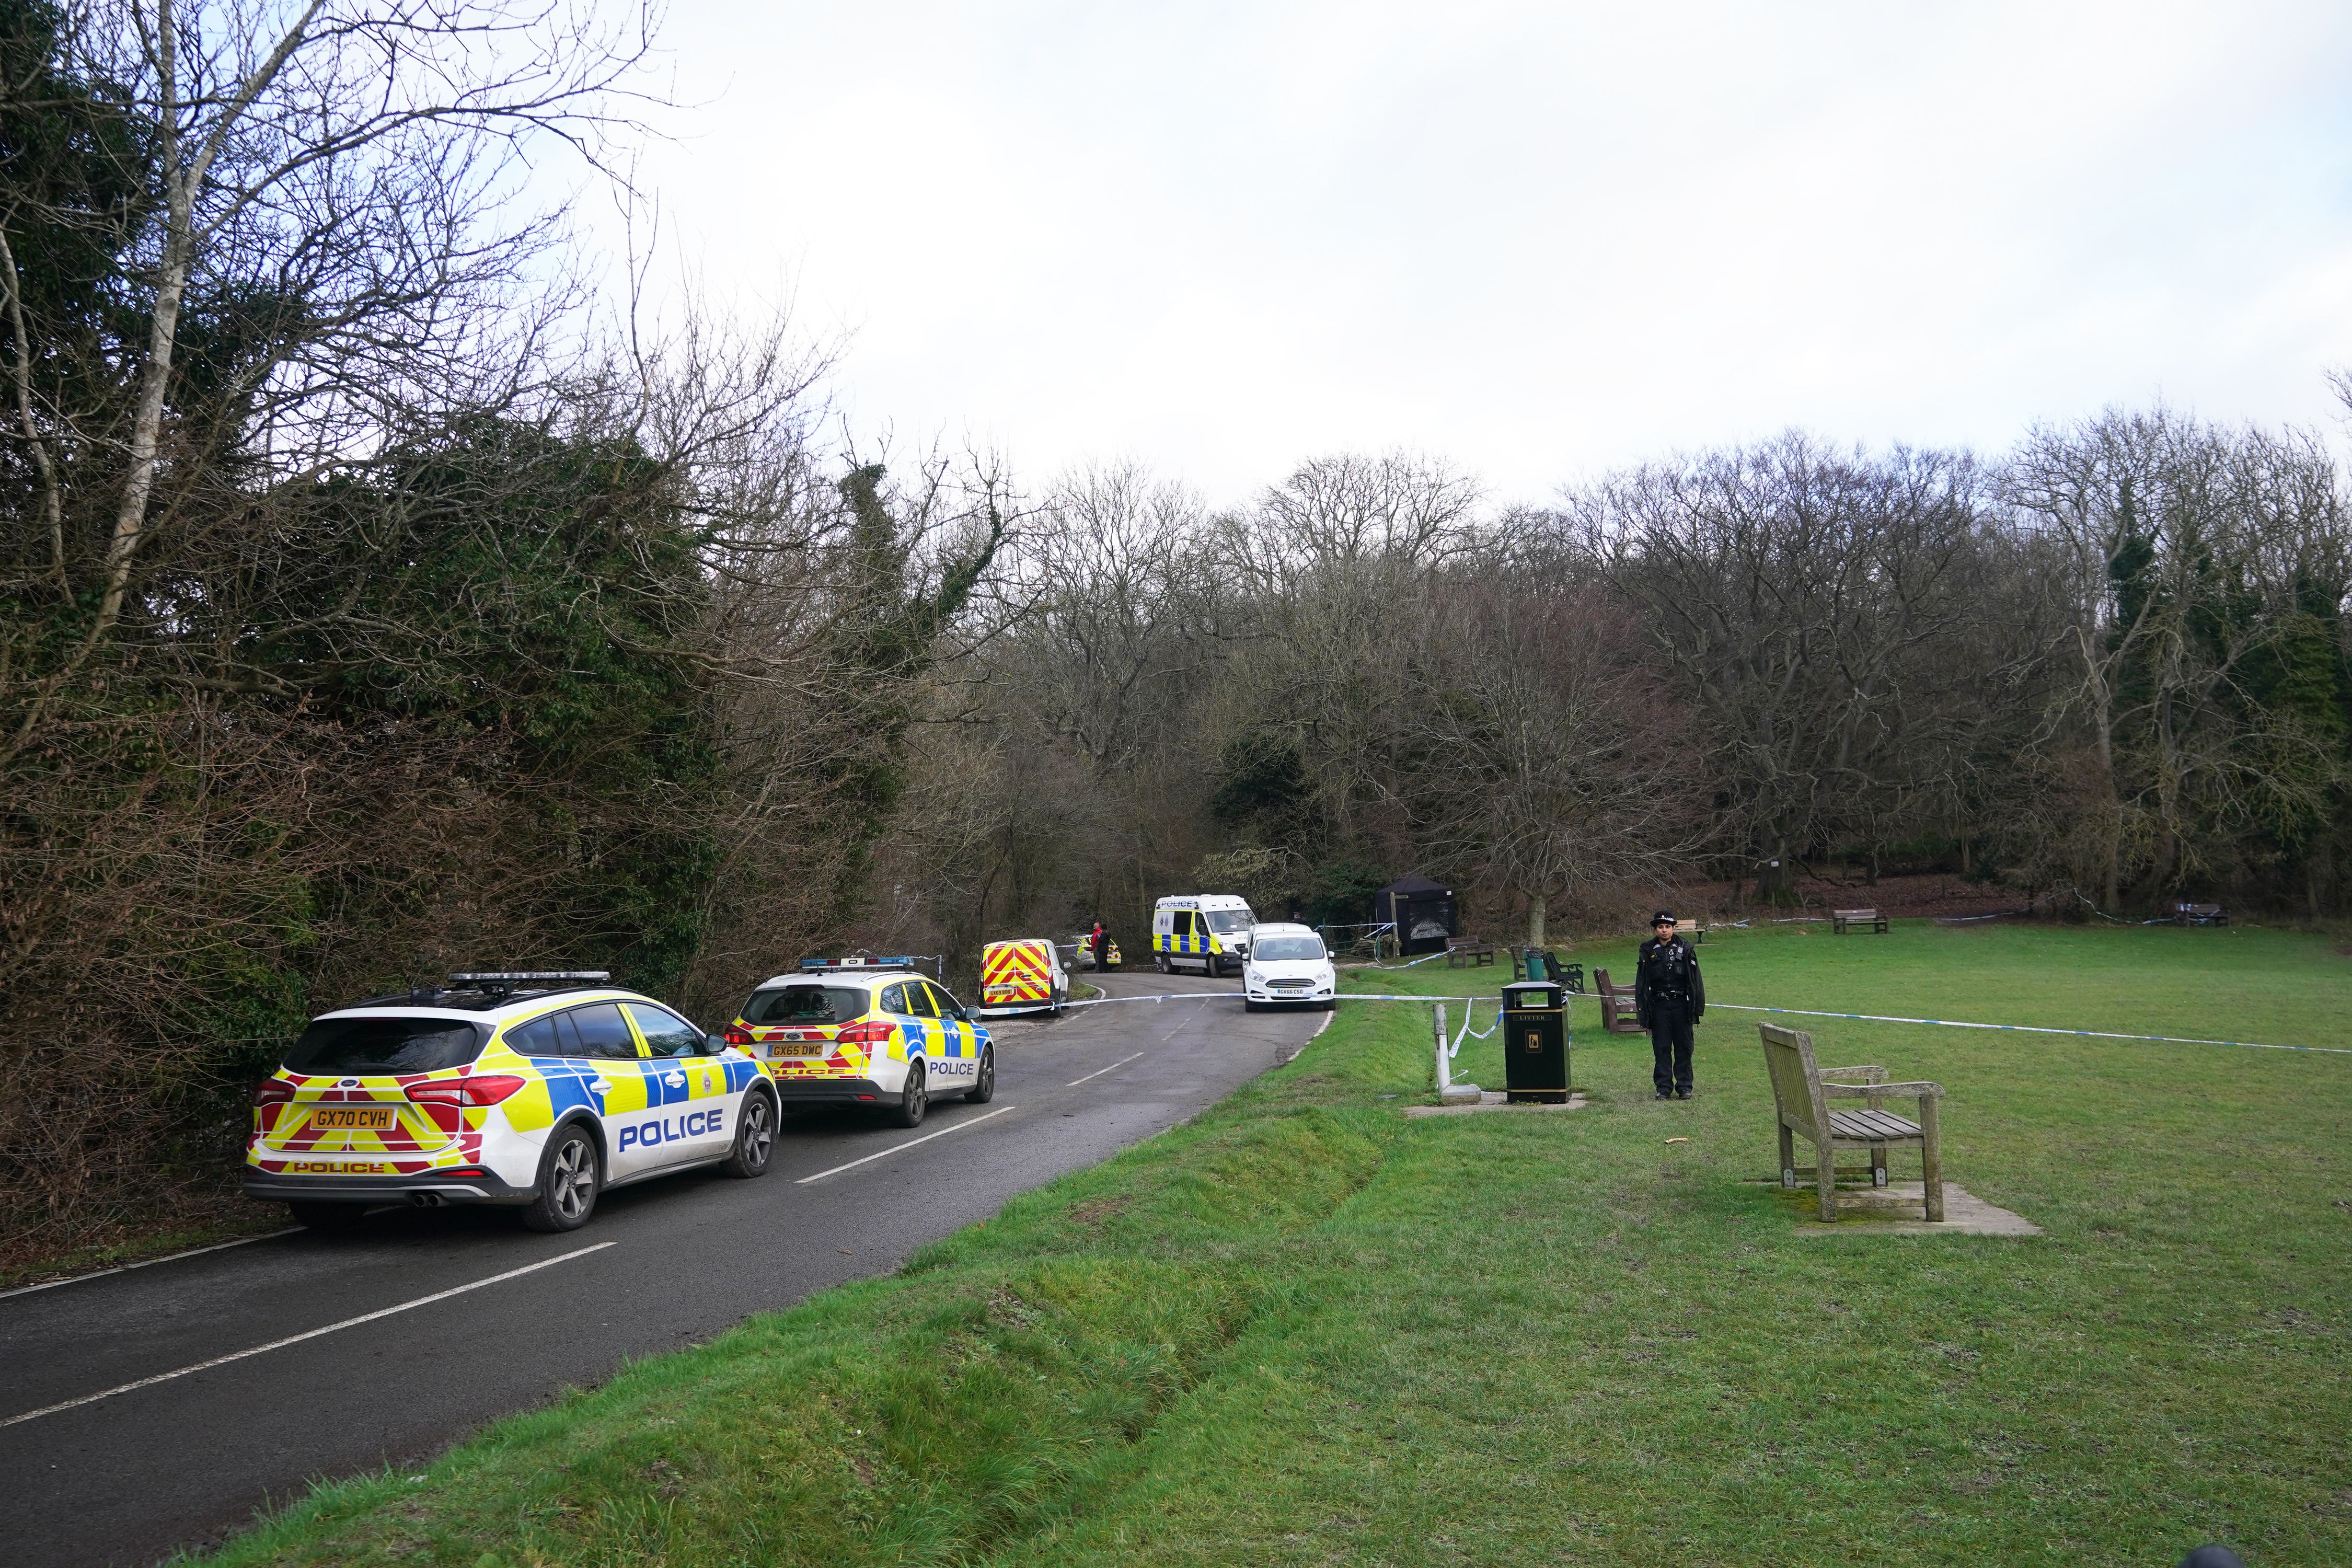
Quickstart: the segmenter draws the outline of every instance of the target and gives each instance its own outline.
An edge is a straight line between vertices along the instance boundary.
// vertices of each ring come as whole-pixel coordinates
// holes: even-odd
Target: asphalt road
[[[698,1172],[609,1193],[588,1226],[565,1236],[533,1236],[497,1211],[383,1210],[347,1237],[292,1234],[0,1299],[0,1421],[226,1356],[236,1359],[0,1428],[0,1559],[16,1565],[140,1564],[221,1541],[266,1506],[293,1500],[313,1480],[428,1458],[487,1421],[603,1379],[630,1359],[709,1338],[754,1312],[783,1307],[845,1279],[891,1272],[919,1245],[995,1213],[1010,1197],[1176,1124],[1296,1052],[1324,1021],[1322,1013],[1245,1015],[1234,984],[1145,972],[1108,979],[1112,995],[1223,993],[1216,1000],[1110,1003],[1048,1022],[1000,1024],[998,1095],[988,1107],[936,1102],[921,1129],[907,1132],[845,1110],[788,1117],[769,1173],[748,1183]],[[821,1173],[886,1149],[903,1151],[835,1174]]]

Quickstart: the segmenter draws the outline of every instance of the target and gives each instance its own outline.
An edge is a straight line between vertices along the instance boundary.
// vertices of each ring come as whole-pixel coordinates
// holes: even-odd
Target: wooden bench
[[[1675,921],[1675,931],[1677,935],[1686,938],[1694,947],[1704,943],[1706,933],[1705,928],[1695,919],[1685,919]]]
[[[2227,926],[2231,921],[2224,907],[2215,904],[2178,901],[2171,906],[2172,917],[2176,923],[2184,926]]]
[[[1493,965],[1496,962],[1496,945],[1491,942],[1467,937],[1448,938],[1446,952],[1448,969],[1465,966]]]
[[[1874,933],[1883,934],[1889,932],[1888,919],[1874,909],[1833,910],[1832,914],[1833,934],[1845,935],[1850,924],[1860,925],[1866,924]]]
[[[1603,1031],[1612,1034],[1646,1034],[1637,1018],[1633,987],[1612,984],[1605,968],[1592,971],[1598,996],[1601,1002]]]
[[[1937,1108],[1944,1089],[1932,1082],[1888,1083],[1885,1068],[1872,1066],[1823,1069],[1817,1065],[1811,1034],[1768,1023],[1759,1026],[1776,1106],[1782,1186],[1795,1188],[1802,1173],[1816,1178],[1822,1221],[1833,1223],[1837,1220],[1835,1152],[1842,1150],[1867,1150],[1873,1186],[1884,1187],[1887,1181],[1886,1149],[1891,1145],[1918,1143],[1923,1152],[1925,1220],[1935,1224],[1944,1221]],[[1914,1123],[1882,1109],[1888,1096],[1916,1100],[1919,1121]],[[1817,1163],[1808,1171],[1796,1165],[1794,1142],[1801,1135],[1814,1143]],[[1831,1112],[1829,1099],[1863,1099],[1865,1110]],[[1834,1081],[1860,1078],[1861,1083]]]

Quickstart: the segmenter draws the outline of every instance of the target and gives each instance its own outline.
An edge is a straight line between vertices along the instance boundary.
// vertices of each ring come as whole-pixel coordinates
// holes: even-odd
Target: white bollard
[[[1445,1005],[1441,1000],[1434,1004],[1433,1013],[1436,1086],[1442,1104],[1476,1104],[1482,1101],[1482,1092],[1475,1084],[1454,1085],[1450,1082],[1450,1064]]]

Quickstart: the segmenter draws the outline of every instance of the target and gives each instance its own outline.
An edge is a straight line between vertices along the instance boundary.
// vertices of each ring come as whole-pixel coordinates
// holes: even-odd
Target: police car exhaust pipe
[[[445,1200],[441,1194],[431,1192],[412,1192],[407,1196],[408,1202],[414,1206],[421,1208],[436,1208],[444,1205]]]

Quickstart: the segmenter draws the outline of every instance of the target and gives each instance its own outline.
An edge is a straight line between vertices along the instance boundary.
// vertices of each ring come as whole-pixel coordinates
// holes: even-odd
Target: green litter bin
[[[1553,980],[1528,980],[1503,988],[1503,1027],[1507,1098],[1513,1103],[1566,1103],[1570,1091],[1570,1038],[1564,986]]]

